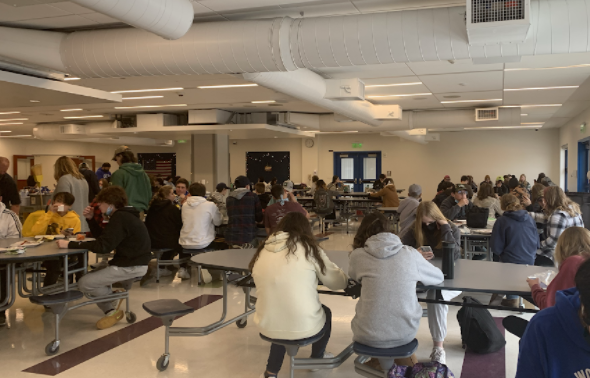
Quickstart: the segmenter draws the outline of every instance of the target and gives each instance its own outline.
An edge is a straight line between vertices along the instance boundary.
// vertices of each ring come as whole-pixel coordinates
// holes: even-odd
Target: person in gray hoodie
[[[398,211],[400,223],[399,230],[405,230],[414,223],[416,215],[416,211],[420,203],[422,192],[421,185],[413,184],[409,186],[408,197],[402,200],[398,208]]]
[[[423,312],[416,295],[416,285],[418,281],[426,285],[435,285],[444,281],[443,272],[426,260],[434,255],[430,252],[422,253],[413,248],[404,245],[396,235],[388,231],[388,219],[381,213],[372,213],[364,218],[354,239],[352,252],[350,256],[349,277],[362,284],[361,295],[356,306],[356,314],[352,321],[353,341],[375,348],[392,348],[407,344],[415,338]]]

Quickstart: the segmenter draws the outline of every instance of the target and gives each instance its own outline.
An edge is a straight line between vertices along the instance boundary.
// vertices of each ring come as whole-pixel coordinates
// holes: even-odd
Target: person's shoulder
[[[549,332],[556,329],[556,324],[560,324],[559,317],[559,311],[554,305],[553,307],[549,307],[540,311],[532,318],[527,327],[527,331],[530,328],[531,331],[544,333]]]

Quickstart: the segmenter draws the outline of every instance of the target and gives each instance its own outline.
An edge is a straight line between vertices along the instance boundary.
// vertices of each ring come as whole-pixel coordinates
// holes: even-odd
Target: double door
[[[366,187],[372,188],[374,182],[381,173],[381,151],[368,152],[334,152],[334,175],[339,176],[344,185],[348,186],[351,192],[364,192]]]

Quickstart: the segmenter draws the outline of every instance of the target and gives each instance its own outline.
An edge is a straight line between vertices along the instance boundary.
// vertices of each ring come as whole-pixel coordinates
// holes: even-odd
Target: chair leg
[[[160,258],[160,254],[156,254],[156,282],[159,283],[160,277],[159,266]]]

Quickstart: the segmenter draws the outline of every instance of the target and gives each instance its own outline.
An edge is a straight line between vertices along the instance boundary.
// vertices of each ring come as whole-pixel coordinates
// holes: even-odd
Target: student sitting
[[[452,191],[454,187],[454,184],[450,182],[444,182],[441,187],[443,190],[437,193],[437,194],[433,200],[433,201],[439,208],[442,206],[442,202],[450,196],[452,195]]]
[[[555,261],[558,263],[559,269],[558,273],[545,290],[540,286],[540,282],[538,278],[530,278],[526,280],[532,292],[532,299],[526,298],[542,310],[555,305],[556,297],[557,292],[571,288],[575,286],[574,278],[579,268],[583,262],[590,258],[590,231],[581,227],[570,227],[563,232],[559,238],[555,251]],[[519,337],[522,337],[529,322],[522,318],[514,316],[508,316],[503,320],[503,324],[506,330]]]
[[[323,333],[322,338],[312,345],[311,358],[333,358],[331,354],[325,352],[331,333],[331,310],[320,302],[317,287],[319,281],[332,290],[344,289],[347,285],[347,277],[344,272],[331,262],[316,242],[307,218],[301,213],[293,212],[286,215],[279,223],[274,234],[270,235],[264,244],[259,246],[249,266],[256,286],[257,296],[256,310],[254,321],[260,329],[260,333],[269,338],[285,340],[301,340]],[[264,377],[277,377],[283,362],[286,350],[284,346],[272,344]]]
[[[467,190],[467,197],[468,199],[472,199],[474,193],[473,188],[470,183],[469,176],[463,175],[461,178],[461,184],[463,184],[464,185],[466,190]]]
[[[379,178],[373,184],[373,190],[378,191],[382,190],[385,186],[385,181],[387,177],[385,174],[380,174]]]
[[[521,203],[523,203],[525,199],[529,197],[528,191],[520,186],[520,182],[514,177],[512,177],[509,181],[508,185],[509,187],[510,193],[516,197],[519,201]]]
[[[417,209],[420,203],[422,192],[421,186],[416,184],[412,184],[409,188],[408,193],[408,197],[401,201],[399,205],[398,210],[400,222],[399,230],[404,230],[414,223]]]
[[[372,198],[378,197],[382,197],[383,207],[397,207],[400,205],[400,201],[398,195],[395,185],[392,179],[387,178],[384,183],[385,187],[376,193],[369,193],[369,197]]]
[[[201,249],[206,248],[213,244],[216,236],[215,227],[221,225],[223,218],[217,207],[212,203],[206,200],[206,187],[200,183],[193,183],[189,188],[189,195],[185,204],[182,209],[182,220],[183,224],[180,233],[180,245],[185,249]],[[182,279],[188,279],[191,277],[189,263],[184,263],[178,273],[178,277]],[[192,255],[181,252],[179,258],[189,257]]]
[[[498,176],[496,179],[496,183],[494,187],[494,193],[499,197],[500,197],[505,194],[508,194],[510,191],[507,185],[504,184],[504,180],[502,176]]]
[[[298,202],[296,197],[294,193],[294,185],[292,181],[291,180],[287,180],[283,182],[283,190],[287,192],[289,201],[294,202]],[[271,194],[270,197],[270,201],[268,202],[268,206],[275,204],[277,201]]]
[[[226,201],[228,216],[228,224],[225,236],[225,241],[230,245],[249,248],[257,243],[256,239],[258,230],[257,226],[257,222],[262,222],[263,218],[262,208],[258,196],[251,192],[250,180],[245,176],[238,176],[235,181],[235,186],[237,189],[230,193]]]
[[[353,250],[350,256],[349,274],[350,278],[362,284],[361,295],[356,305],[356,312],[351,325],[354,341],[375,348],[392,348],[408,344],[416,337],[423,311],[416,295],[416,285],[418,281],[426,285],[436,285],[444,281],[443,272],[426,260],[433,257],[432,253],[424,254],[408,246],[404,246],[396,235],[388,231],[388,220],[382,213],[371,213],[364,218],[354,238]]]
[[[507,194],[501,197],[501,206],[504,213],[494,224],[491,239],[491,249],[495,255],[499,257],[500,262],[527,265],[534,265],[537,250],[540,244],[536,226],[534,222],[525,209],[520,204],[519,200],[513,194]],[[503,295],[498,294],[494,294],[490,300],[490,304],[495,306],[499,305],[518,308],[518,295],[507,295],[507,300],[502,300]]]
[[[308,212],[298,203],[292,200],[293,198],[293,194],[285,190],[283,186],[279,185],[275,185],[271,191],[272,195],[275,200],[274,204],[268,206],[264,214],[264,223],[268,236],[272,233],[282,218],[287,214],[291,212],[299,212],[309,218]]]
[[[445,175],[443,179],[438,185],[437,188],[437,193],[439,193],[445,190],[445,188],[448,188],[448,184],[452,184],[451,179],[449,175]]]
[[[450,242],[455,244],[455,250],[454,257],[456,261],[460,257],[461,249],[461,234],[458,228],[444,216],[437,206],[432,201],[425,201],[418,206],[415,223],[407,232],[403,233],[401,240],[403,244],[411,247],[416,248],[420,251],[422,246],[429,246],[432,250],[435,257],[443,257],[443,242]],[[432,361],[436,361],[445,364],[446,362],[446,354],[443,346],[447,331],[447,323],[448,305],[432,304],[427,304],[428,312],[428,322],[434,346],[430,357]],[[441,293],[444,300],[448,301],[461,294],[457,291],[450,291],[442,290]],[[427,295],[427,299],[436,299],[436,291],[432,290],[428,290]]]
[[[334,175],[331,183],[327,185],[327,190],[334,191],[339,191],[339,192],[344,190],[343,186],[343,182],[340,180],[339,176]]]
[[[443,201],[440,207],[440,209],[446,218],[450,219],[451,221],[456,220],[462,220],[466,219],[466,214],[473,206],[472,202],[467,198],[468,194],[468,191],[466,186],[462,184],[458,184],[453,187],[451,196],[450,196]]]
[[[262,209],[265,210],[269,204],[269,203],[271,199],[271,195],[268,193],[266,193],[266,184],[261,182],[255,184],[255,191],[259,198]]]
[[[313,175],[312,177],[312,181],[309,193],[310,196],[313,196],[317,187],[317,181],[319,181],[319,177],[317,175]]]
[[[176,203],[181,206],[186,202],[188,195],[188,190],[189,184],[188,180],[187,180],[183,178],[179,178],[175,183],[175,187]]]
[[[21,238],[22,236],[21,232],[22,226],[17,214],[6,208],[6,206],[2,201],[2,193],[0,187],[0,239],[17,238]],[[6,285],[6,265],[0,264],[0,303],[4,302],[8,295],[8,291]],[[0,326],[6,326],[6,318],[5,311],[0,311]]]
[[[224,219],[227,219],[227,211],[226,204],[227,194],[230,188],[224,183],[217,184],[215,192],[211,194],[208,200],[215,204],[222,215]]]
[[[489,217],[493,217],[497,215],[501,216],[504,213],[500,205],[500,201],[496,197],[493,192],[492,186],[484,182],[482,183],[476,196],[474,197],[473,202],[474,205],[481,208],[489,208]]]
[[[78,282],[78,289],[91,297],[102,297],[112,294],[111,284],[144,276],[147,271],[147,266],[151,258],[150,238],[144,223],[139,217],[139,211],[132,207],[127,205],[127,196],[124,189],[118,186],[110,186],[100,192],[96,198],[102,213],[109,217],[109,222],[103,230],[94,219],[93,210],[89,205],[83,213],[96,240],[92,241],[73,241],[61,240],[57,242],[59,248],[85,249],[98,254],[106,254],[114,250],[115,254],[108,267],[85,275]],[[96,303],[105,315],[96,324],[98,329],[110,328],[124,317],[124,312],[117,307],[122,301]]]
[[[532,318],[521,341],[516,378],[560,378],[567,377],[578,378],[587,377],[590,372],[590,260],[586,260],[579,268],[575,276],[575,288],[557,292],[555,306],[541,311]]]
[[[335,207],[333,197],[338,195],[342,193],[332,191],[327,189],[325,182],[322,180],[318,180],[316,190],[314,194],[314,210],[317,215],[322,216],[326,219],[335,219]],[[325,229],[328,229],[327,224]]]

